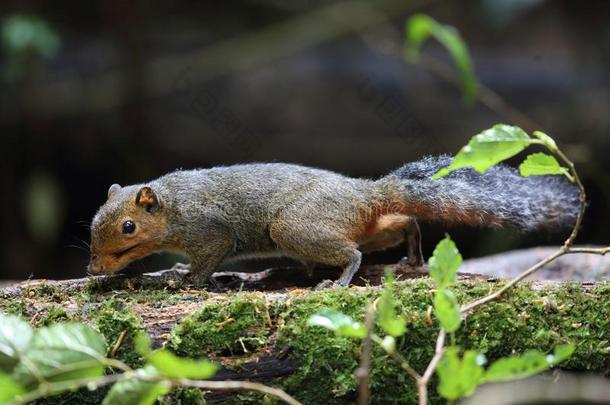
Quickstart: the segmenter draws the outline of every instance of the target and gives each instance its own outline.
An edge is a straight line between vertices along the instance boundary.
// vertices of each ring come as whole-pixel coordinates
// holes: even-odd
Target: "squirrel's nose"
[[[87,274],[92,275],[98,275],[103,272],[104,268],[104,267],[101,263],[99,266],[95,266],[94,261],[98,258],[98,254],[92,254],[91,257],[90,263],[87,265],[86,270]]]

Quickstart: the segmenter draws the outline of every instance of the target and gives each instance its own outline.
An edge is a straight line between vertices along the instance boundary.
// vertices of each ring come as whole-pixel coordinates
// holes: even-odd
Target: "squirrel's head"
[[[131,262],[144,257],[162,248],[164,240],[167,235],[167,223],[163,205],[155,191],[150,186],[129,186],[123,187],[114,183],[108,190],[108,198],[105,204],[100,207],[93,220],[91,226],[90,262],[87,269],[90,274],[110,274],[121,270]]]

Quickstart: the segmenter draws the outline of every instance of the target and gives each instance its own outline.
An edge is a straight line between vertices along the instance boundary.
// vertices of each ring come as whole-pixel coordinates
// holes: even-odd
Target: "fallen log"
[[[272,272],[268,279],[250,283],[238,279],[224,283],[243,291],[212,292],[190,286],[175,272],[153,273],[136,277],[101,277],[78,280],[52,281],[29,281],[0,290],[0,311],[21,315],[36,326],[61,321],[77,321],[92,324],[104,335],[114,356],[136,367],[143,361],[133,350],[133,338],[140,331],[147,331],[156,346],[164,345],[182,356],[211,358],[224,366],[215,379],[238,379],[259,381],[279,386],[305,403],[351,403],[355,400],[356,380],[353,373],[357,366],[360,347],[358,341],[336,337],[329,331],[307,325],[308,316],[328,306],[362,320],[365,307],[380,294],[379,284],[385,268],[391,267],[397,275],[397,309],[408,321],[408,333],[398,340],[398,348],[416,370],[422,371],[433,354],[437,324],[430,311],[433,286],[425,274],[401,264],[389,266],[365,266],[355,279],[355,285],[349,288],[313,291],[308,287],[325,278],[336,278],[337,270],[321,269],[312,280],[294,273],[297,269]],[[521,284],[499,301],[480,308],[469,317],[456,335],[456,341],[461,347],[483,351],[490,360],[534,348],[549,351],[557,344],[575,342],[577,349],[571,359],[563,365],[566,369],[606,374],[610,373],[610,284],[606,281],[584,283],[538,281]],[[379,350],[375,350],[371,380],[372,396],[375,403],[414,402],[415,390],[408,376]],[[473,300],[500,286],[504,281],[495,277],[468,274],[462,275],[455,291],[461,302]],[[97,402],[101,393],[84,391],[63,395],[62,400],[89,403]],[[175,401],[203,394],[190,390],[180,390],[168,401]],[[209,402],[227,401],[228,393],[205,394]],[[241,400],[261,400],[258,395],[240,395]],[[285,288],[295,282],[301,286]]]

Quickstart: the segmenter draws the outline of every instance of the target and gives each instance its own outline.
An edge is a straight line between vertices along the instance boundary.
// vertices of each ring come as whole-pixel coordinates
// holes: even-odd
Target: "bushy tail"
[[[578,189],[561,176],[538,176],[522,177],[516,169],[503,165],[493,167],[482,174],[470,169],[460,169],[439,180],[432,180],[431,177],[440,169],[449,165],[452,157],[445,155],[436,157],[427,157],[419,161],[407,164],[382,179],[397,185],[401,198],[405,204],[406,214],[426,220],[437,220],[445,222],[492,226],[512,225],[525,230],[544,228],[564,228],[573,227],[578,213]]]

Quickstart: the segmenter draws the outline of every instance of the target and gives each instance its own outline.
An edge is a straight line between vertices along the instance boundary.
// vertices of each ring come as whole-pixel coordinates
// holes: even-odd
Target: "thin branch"
[[[291,405],[301,405],[301,403],[281,389],[273,387],[267,386],[263,384],[247,381],[233,381],[229,380],[221,381],[205,381],[182,379],[172,383],[176,386],[181,386],[204,389],[205,390],[230,391],[255,391],[271,395]]]
[[[535,264],[513,279],[503,287],[493,293],[473,302],[463,305],[460,312],[465,316],[475,308],[497,299],[516,284],[541,268],[567,252],[566,247],[562,246],[558,251]]]
[[[582,253],[604,255],[608,253],[610,253],[610,247],[598,248],[594,248],[580,247],[576,248],[572,247],[565,254]]]
[[[576,170],[574,164],[562,151],[557,148],[557,149],[552,152],[555,152],[565,164],[567,164],[572,175],[573,181],[578,188],[579,192],[579,211],[576,222],[568,239],[564,242],[564,246],[568,249],[572,248],[573,243],[577,236],[581,226],[584,215],[585,208],[586,204],[586,193],[584,187]]]
[[[434,356],[428,365],[425,371],[420,380],[420,383],[427,384],[433,373],[436,365],[442,356],[444,352],[444,345],[446,337],[446,331],[442,328],[441,328],[438,335],[435,347],[435,352]]]
[[[375,305],[373,302],[368,308],[365,317],[366,336],[362,343],[361,350],[360,363],[358,368],[355,373],[359,381],[359,388],[358,405],[368,405],[370,400],[370,391],[369,387],[371,363],[372,341],[372,336],[375,317]]]
[[[126,336],[127,331],[126,330],[122,330],[116,340],[113,346],[112,347],[109,358],[115,358],[118,351],[122,345],[124,340]]]
[[[428,401],[427,388],[428,383],[431,377],[435,370],[436,366],[442,357],[444,352],[444,345],[446,337],[445,329],[441,328],[438,335],[435,348],[435,353],[421,378],[417,381],[418,395],[418,401],[419,405],[427,405]]]
[[[154,376],[147,376],[138,374],[134,371],[123,373],[105,375],[97,379],[86,378],[75,380],[44,384],[40,386],[35,390],[19,397],[17,403],[25,404],[46,396],[54,392],[60,392],[94,386],[97,388],[119,382],[130,380],[135,380],[145,382],[170,384],[173,387],[188,387],[197,388],[205,390],[224,391],[254,391],[271,395],[281,400],[290,405],[301,405],[301,403],[279,388],[270,387],[263,384],[246,381],[234,381],[230,380],[222,381],[192,380],[188,379],[170,380],[162,377]]]

